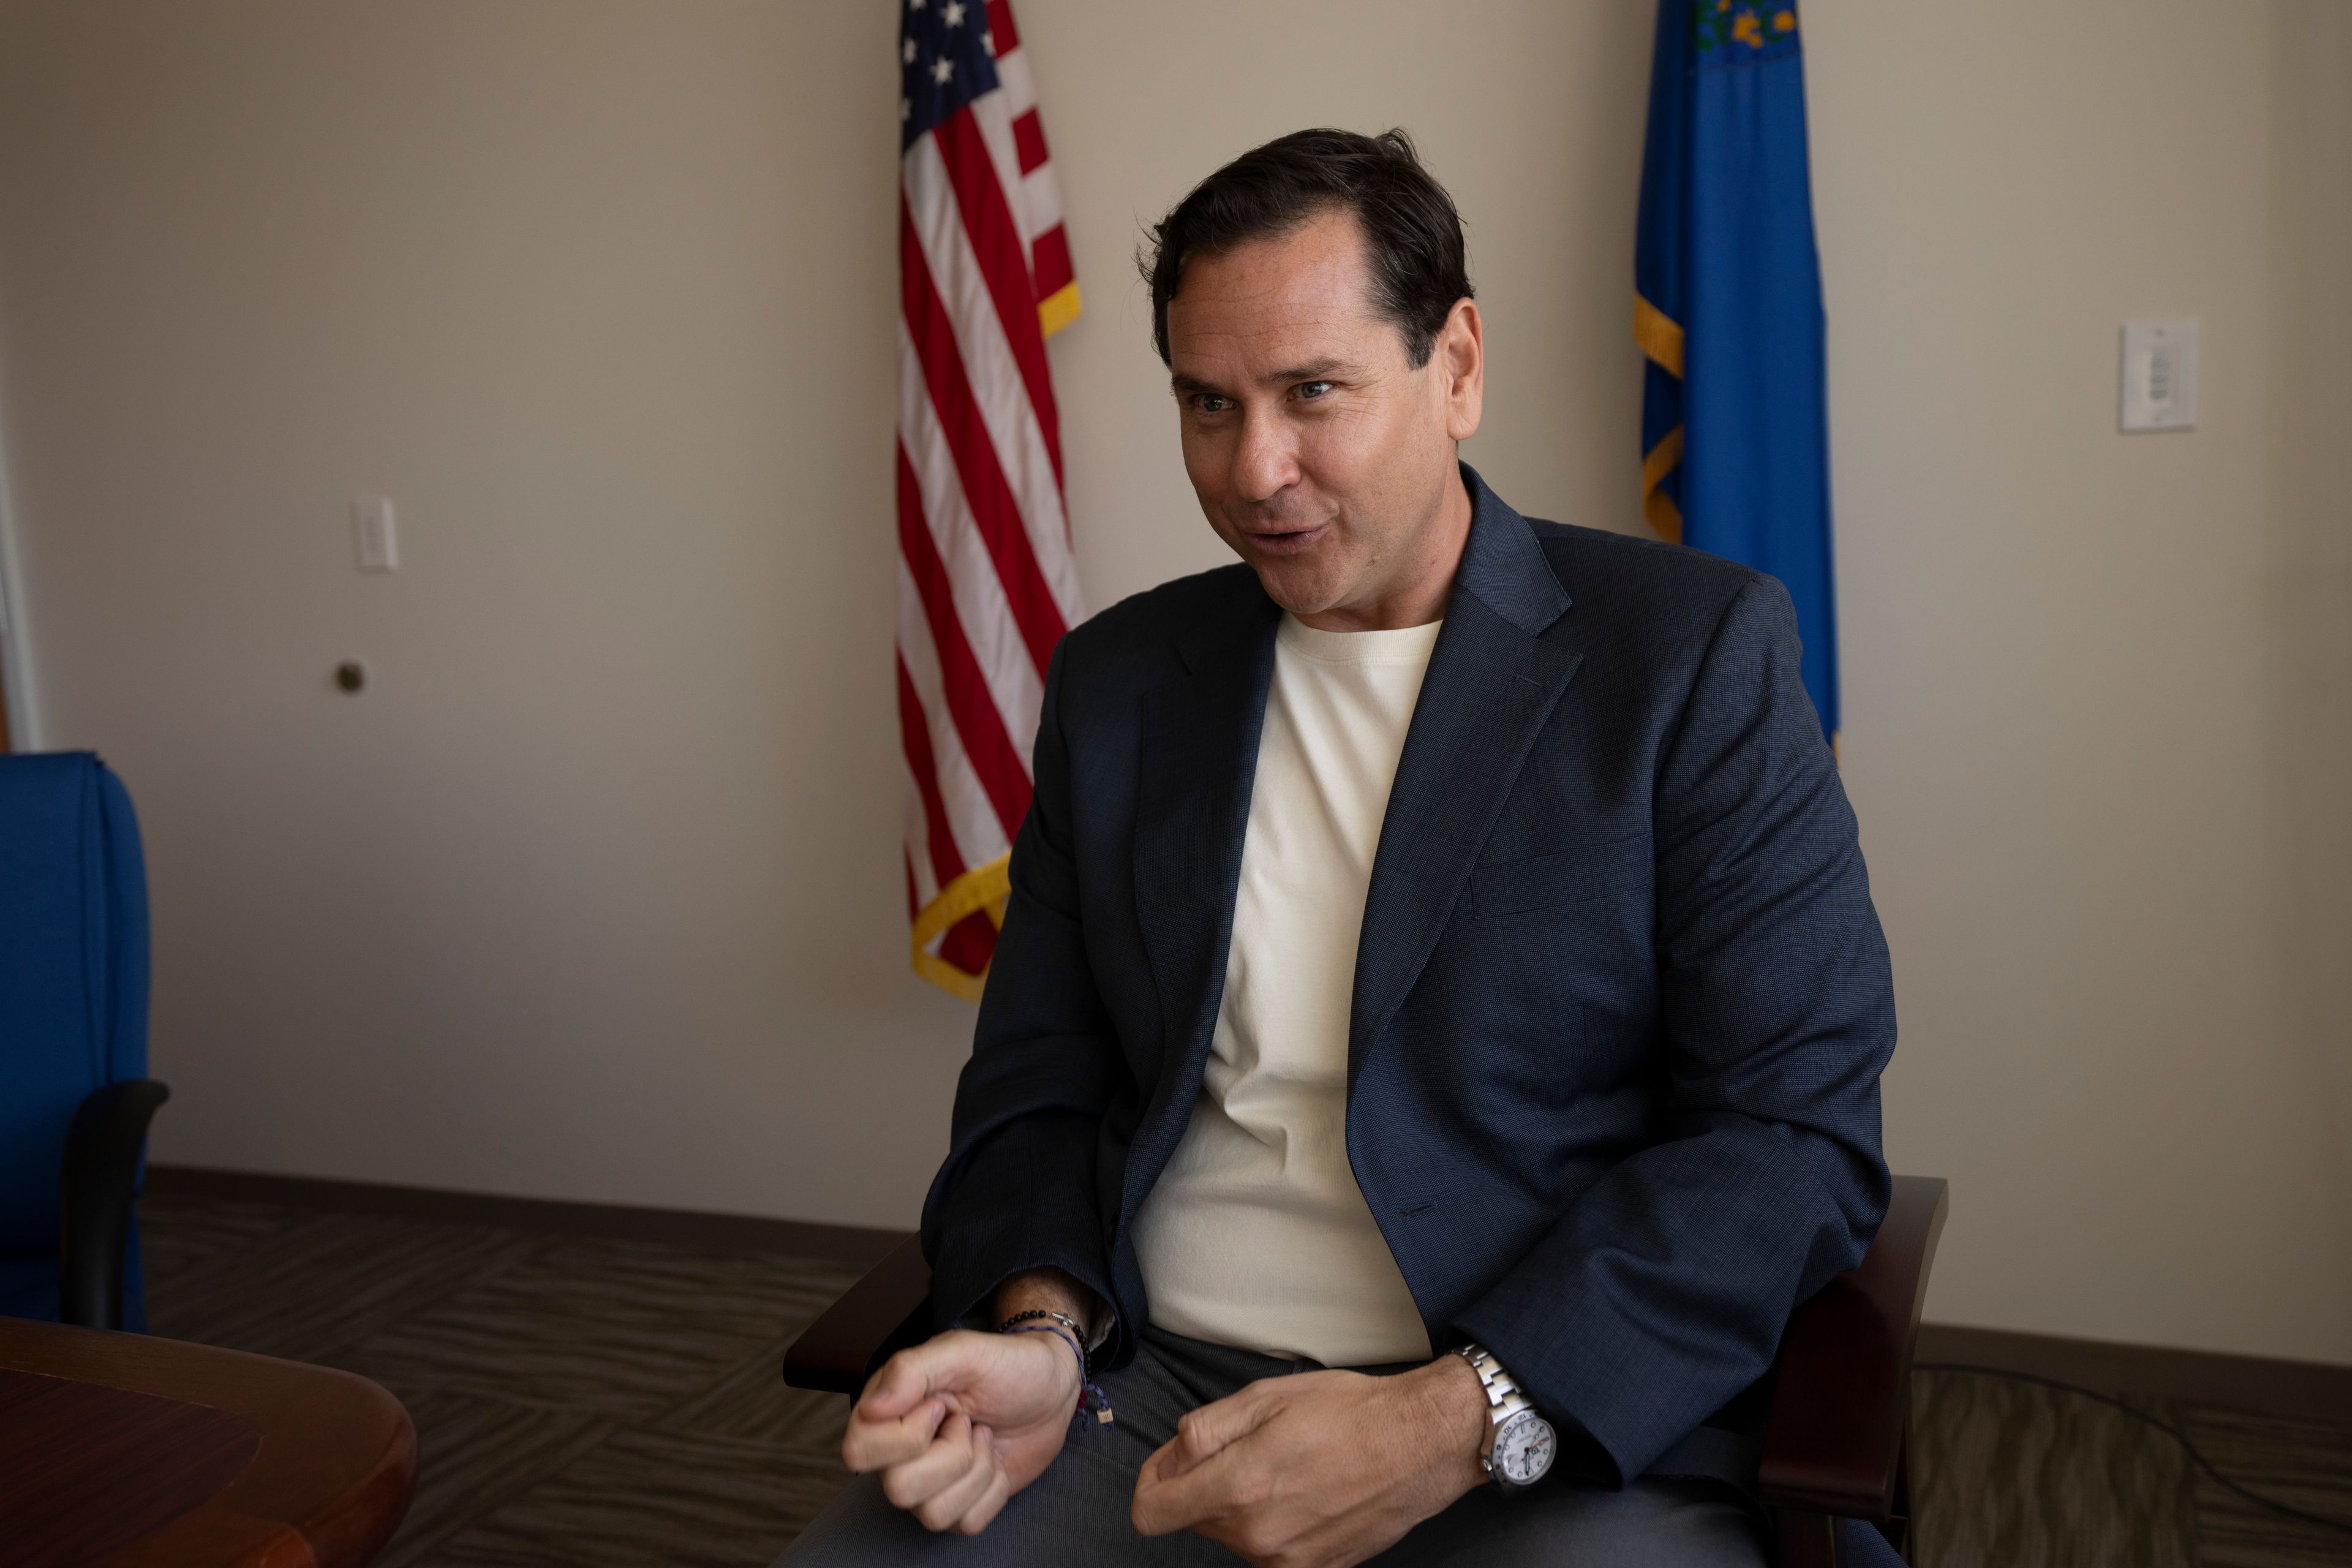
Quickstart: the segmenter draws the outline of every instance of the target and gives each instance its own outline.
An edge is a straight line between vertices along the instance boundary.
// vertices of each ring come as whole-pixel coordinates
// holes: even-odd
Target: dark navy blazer
[[[1772,578],[1696,551],[1521,518],[1465,466],[1475,521],[1399,763],[1369,887],[1349,1022],[1348,1146],[1354,1173],[1437,1346],[1483,1342],[1609,1480],[1637,1474],[1765,1374],[1791,1308],[1862,1257],[1887,1203],[1876,1083],[1895,1039],[1890,967],[1846,798],[1803,684],[1790,599]],[[1279,610],[1240,563],[1134,596],[1069,633],[1051,663],[1034,756],[1035,798],[1011,857],[1012,894],[922,1231],[941,1326],[961,1320],[1013,1271],[1059,1266],[1117,1306],[1110,1364],[1124,1363],[1150,1311],[1132,1225],[1195,1107],[1220,999]]]

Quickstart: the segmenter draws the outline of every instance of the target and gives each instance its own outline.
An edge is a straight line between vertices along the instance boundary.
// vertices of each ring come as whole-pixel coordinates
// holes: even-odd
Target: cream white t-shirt
[[[1374,855],[1398,761],[1440,624],[1358,634],[1318,631],[1286,615],[1280,626],[1241,865],[1225,983],[1201,1095],[1178,1148],[1139,1213],[1135,1235],[1153,1323],[1176,1333],[1241,1348],[1344,1366],[1427,1359],[1432,1350],[1415,1303],[1353,1176],[1345,1144],[1348,1033],[1355,961]]]

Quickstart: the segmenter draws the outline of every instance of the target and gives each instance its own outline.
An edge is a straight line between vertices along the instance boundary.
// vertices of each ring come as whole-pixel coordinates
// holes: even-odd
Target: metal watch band
[[[1462,1355],[1479,1377],[1489,1405],[1489,1426],[1481,1461],[1490,1466],[1494,1432],[1517,1413],[1534,1408],[1513,1379],[1486,1349],[1473,1342],[1458,1347],[1455,1353]]]
[[[1482,1468],[1492,1484],[1507,1495],[1525,1491],[1547,1475],[1557,1454],[1557,1432],[1489,1351],[1473,1342],[1457,1350],[1479,1378],[1488,1404],[1488,1422],[1479,1455]]]

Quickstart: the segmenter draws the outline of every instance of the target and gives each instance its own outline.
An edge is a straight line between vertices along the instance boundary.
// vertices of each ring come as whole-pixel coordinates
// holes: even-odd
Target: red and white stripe
[[[1044,341],[1079,310],[1057,194],[1009,0],[989,0],[986,9],[999,84],[916,140],[902,158],[900,248],[902,292],[897,475],[900,566],[897,635],[898,704],[908,775],[904,843],[916,971],[960,995],[978,996],[1003,915],[1009,849],[1031,798],[1030,760],[1050,650],[1082,612],[1064,503],[1059,426]]]

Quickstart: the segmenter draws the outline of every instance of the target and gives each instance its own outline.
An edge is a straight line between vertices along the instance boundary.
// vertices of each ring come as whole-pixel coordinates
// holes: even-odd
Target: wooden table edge
[[[21,1320],[0,1319],[0,1366],[211,1406],[249,1421],[261,1435],[260,1445],[244,1470],[215,1496],[113,1558],[115,1563],[185,1567],[252,1563],[257,1568],[344,1568],[367,1562],[397,1528],[413,1493],[417,1467],[415,1429],[403,1405],[379,1384],[348,1372],[195,1343]],[[211,1555],[233,1542],[249,1542],[239,1556]]]

